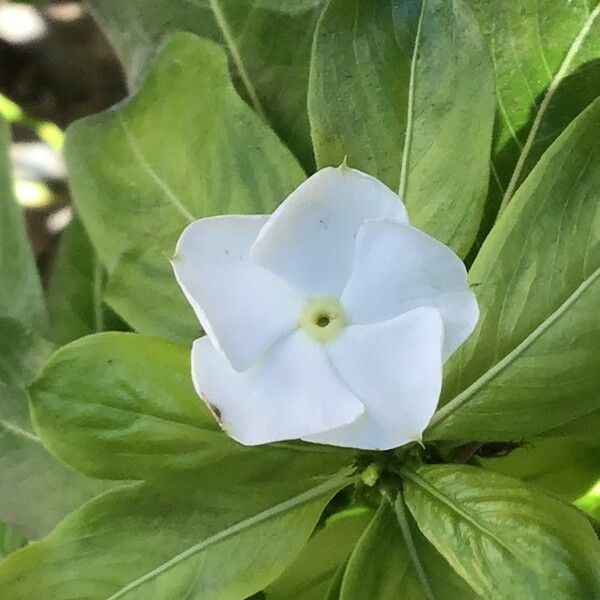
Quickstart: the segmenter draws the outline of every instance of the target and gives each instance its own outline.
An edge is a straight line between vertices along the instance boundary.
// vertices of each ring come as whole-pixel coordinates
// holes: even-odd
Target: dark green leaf
[[[12,317],[28,327],[42,324],[44,320],[44,307],[41,288],[36,265],[28,239],[20,209],[14,196],[8,153],[8,148],[10,140],[8,127],[5,121],[0,118],[0,316]],[[0,344],[6,343],[0,337]]]
[[[517,598],[551,598],[555,600],[589,600],[600,595],[600,543],[588,522],[576,510],[559,500],[546,496],[516,480],[480,469],[464,466],[436,465],[405,472],[405,491],[407,503],[421,531],[471,587],[484,598],[513,600]]]
[[[311,69],[309,96],[309,113],[318,166],[337,165],[347,156],[349,164],[378,177],[394,190],[399,189],[413,223],[449,245],[461,255],[467,253],[477,233],[486,195],[489,169],[489,158],[494,110],[493,71],[476,21],[461,0],[424,0],[419,11],[419,3],[405,0],[388,3],[377,0],[332,0],[324,12],[316,33]]]
[[[599,7],[596,1],[578,0],[557,3],[552,0],[505,0],[500,3],[490,0],[475,0],[469,4],[478,17],[487,39],[494,62],[498,112],[493,161],[495,184],[492,203],[497,208],[501,198],[508,202],[520,184],[535,165],[542,154],[575,117],[600,94],[600,30],[598,22]]]
[[[48,337],[57,344],[64,344],[89,334],[113,328],[120,328],[120,323],[106,308],[103,303],[104,273],[80,221],[76,219],[71,223],[63,234],[57,254],[53,261],[53,266],[47,294],[47,302],[50,324]]]
[[[164,321],[181,319],[181,326],[172,332],[172,337],[188,341],[198,336],[199,328],[191,318],[191,309],[182,310],[183,302],[168,261],[178,237],[185,225],[197,218],[223,213],[263,213],[272,211],[303,178],[303,172],[291,154],[234,91],[228,76],[225,54],[217,44],[188,34],[176,34],[162,49],[140,92],[129,101],[104,113],[79,121],[68,130],[66,141],[66,153],[72,189],[82,220],[100,258],[113,279],[109,285],[120,292],[115,306],[133,328],[148,333],[165,333]],[[136,298],[152,289],[154,281],[153,271],[161,271],[165,286],[166,302],[150,316],[139,307]],[[131,277],[132,265],[114,271],[123,255],[143,248],[155,248],[154,262],[143,261],[135,277]]]
[[[443,401],[450,401],[437,412],[426,435],[430,438],[493,441],[515,441],[556,428],[598,410],[600,406],[600,372],[597,358],[600,345],[600,323],[598,316],[600,293],[600,232],[597,226],[600,203],[600,103],[599,99],[579,116],[551,147],[521,187],[485,242],[470,272],[481,308],[481,315],[477,328],[465,345],[447,363]]]
[[[345,511],[330,518],[321,529],[315,533],[295,560],[283,574],[265,590],[267,600],[322,600],[331,584],[339,568],[344,565],[371,516],[371,511],[365,508]]]
[[[0,587],[3,599],[85,600],[163,600],[168,599],[209,600],[230,600],[244,598],[272,582],[298,553],[310,535],[324,507],[335,492],[350,481],[339,476],[321,483],[299,478],[286,484],[275,483],[267,488],[261,483],[250,483],[225,490],[201,478],[188,479],[180,477],[163,488],[142,484],[121,488],[102,495],[68,517],[46,538],[13,555],[0,565]]]
[[[161,42],[173,32],[186,31],[211,39],[221,44],[227,52],[237,88],[259,114],[263,115],[308,168],[314,163],[310,141],[306,103],[310,54],[313,33],[323,0],[188,0],[154,0],[150,5],[143,0],[129,0],[125,2],[115,2],[111,0],[90,0],[92,11],[112,42],[125,68],[130,84],[135,85],[141,78]]]

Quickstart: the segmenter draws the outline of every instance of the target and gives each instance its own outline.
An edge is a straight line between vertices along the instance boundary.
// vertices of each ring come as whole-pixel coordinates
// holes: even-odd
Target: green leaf
[[[388,3],[377,0],[332,0],[324,12],[317,28],[312,60],[309,93],[309,110],[311,129],[318,166],[337,165],[347,156],[349,164],[378,177],[394,190],[399,189],[413,223],[449,245],[461,255],[466,254],[476,236],[486,198],[494,108],[493,71],[477,23],[461,0],[425,0],[420,4],[407,0]]]
[[[163,40],[175,31],[188,31],[220,43],[227,52],[238,91],[290,146],[305,165],[310,168],[314,163],[309,133],[306,100],[312,34],[323,3],[322,0],[163,0],[154,0],[151,7],[143,0],[129,0],[125,2],[115,2],[111,0],[89,0],[92,11],[109,38],[124,66],[130,84],[135,88]]]
[[[600,330],[597,315],[600,292],[600,233],[597,226],[600,183],[600,99],[583,112],[551,147],[521,187],[485,242],[470,272],[480,305],[481,315],[477,328],[465,345],[447,363],[443,401],[449,402],[434,415],[427,437],[431,439],[451,439],[497,441],[519,440],[560,426],[600,409],[600,374],[597,364]]]
[[[0,560],[5,557],[26,545],[27,541],[22,535],[12,528],[3,523],[0,523]]]
[[[226,600],[244,598],[272,582],[298,553],[310,535],[323,509],[333,494],[350,482],[346,477],[339,477],[319,483],[305,479],[268,486],[255,482],[225,490],[201,478],[178,478],[164,487],[139,484],[112,491],[97,498],[67,518],[46,538],[13,555],[0,565],[0,585],[4,600],[35,598],[47,600],[72,600],[79,597],[88,600],[163,600],[167,598]]]
[[[487,39],[494,62],[498,111],[493,160],[496,187],[492,201],[496,210],[501,198],[507,203],[544,152],[573,119],[585,109],[600,93],[600,32],[598,16],[600,9],[596,1],[576,0],[558,3],[551,0],[506,0],[500,3],[489,0],[475,0],[469,4],[479,19]]]
[[[329,518],[323,528],[315,533],[294,561],[279,578],[265,590],[267,600],[322,600],[341,565],[345,564],[355,544],[368,522],[371,515],[367,508],[351,509]]]
[[[124,294],[115,307],[129,324],[144,333],[165,334],[164,321],[180,318],[186,335],[171,335],[187,342],[198,335],[198,325],[193,325],[192,310],[184,304],[169,263],[177,239],[185,225],[197,218],[224,213],[264,213],[272,211],[305,176],[293,157],[277,138],[236,94],[229,80],[225,55],[217,44],[188,34],[176,34],[162,49],[141,90],[129,101],[101,114],[81,120],[68,129],[65,148],[71,184],[81,218],[101,260],[113,279],[109,284]],[[144,276],[151,268],[161,272],[166,285],[167,302],[158,307],[151,319],[138,305],[139,296],[153,287],[153,275],[145,283]],[[144,261],[135,277],[130,278],[132,265],[113,273],[123,255],[143,248],[155,249],[152,265]]]
[[[576,510],[559,500],[545,496],[516,480],[483,470],[465,466],[438,465],[419,468],[416,472],[404,471],[406,501],[421,531],[471,587],[484,598],[513,600],[517,598],[551,598],[555,600],[586,600],[597,597],[600,592],[600,543],[588,522]]]
[[[47,302],[49,317],[49,328],[48,337],[57,344],[65,344],[79,338],[105,329],[120,328],[120,323],[106,308],[103,303],[104,273],[80,221],[76,218],[63,233],[57,254],[53,261],[52,271],[47,293]]]
[[[352,452],[308,444],[283,443],[259,447],[244,447],[226,436],[193,388],[190,373],[190,351],[160,339],[125,333],[104,333],[81,339],[61,349],[52,357],[30,389],[32,413],[36,428],[47,448],[58,457],[84,474],[109,479],[156,479],[170,474],[194,471],[223,485],[225,481],[291,480],[308,472],[318,475],[330,474],[352,462]]]
[[[66,514],[106,487],[103,483],[88,480],[60,465],[50,456],[33,430],[30,422],[26,387],[40,363],[50,352],[48,345],[23,328],[21,324],[6,318],[0,318],[0,520],[17,528],[32,539],[45,534]]]
[[[485,468],[526,481],[571,502],[589,490],[596,482],[600,476],[600,444],[597,439],[557,439],[537,439],[531,444],[513,451],[506,457],[479,461]]]
[[[174,290],[174,275],[168,263],[169,258],[166,253],[158,248],[146,247],[125,252],[120,258],[104,292],[104,299],[113,309],[134,324],[138,330],[167,339],[178,341],[188,341],[192,332],[196,332],[194,337],[199,337],[199,323],[180,290]]]
[[[474,600],[478,598],[436,550],[421,534],[408,514],[406,516],[406,524],[411,537],[410,544],[414,553],[412,556],[394,510],[388,502],[384,501],[358,543],[348,563],[341,588],[340,600],[361,600],[369,598],[380,600],[395,600],[399,598],[409,598],[413,600],[431,600],[435,599],[454,600]],[[420,577],[417,573],[417,569],[422,569]],[[415,567],[415,560],[419,562],[419,567]]]
[[[28,239],[21,211],[14,196],[8,152],[10,140],[8,124],[0,117],[0,284],[0,315],[14,318],[28,327],[43,324],[45,312],[41,288],[36,265]]]

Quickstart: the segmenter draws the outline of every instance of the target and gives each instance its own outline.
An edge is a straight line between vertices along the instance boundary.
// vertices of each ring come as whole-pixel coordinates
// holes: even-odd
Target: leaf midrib
[[[600,266],[587,277],[573,293],[552,313],[545,319],[521,342],[510,352],[500,360],[494,364],[481,376],[468,387],[456,396],[434,414],[427,432],[428,437],[432,438],[436,429],[439,429],[442,423],[460,409],[487,384],[494,379],[509,366],[538,339],[569,309],[600,276]]]
[[[551,80],[537,110],[525,143],[522,148],[506,190],[502,199],[498,215],[502,213],[512,198],[518,186],[525,163],[534,144],[543,119],[560,84],[568,74],[571,64],[578,53],[600,12],[600,3],[591,11],[577,34],[570,45],[554,76]]]
[[[173,191],[157,172],[153,166],[148,162],[130,128],[124,117],[120,112],[115,112],[116,116],[124,132],[126,141],[140,167],[148,174],[151,179],[163,193],[165,197],[189,223],[193,222],[195,218],[178,196]]]
[[[422,0],[415,38],[410,68],[406,126],[399,184],[399,190],[398,194],[401,199],[405,198],[408,181],[409,160],[412,146],[413,128],[413,121],[416,71],[419,51],[421,42],[421,35],[424,12],[427,0]]]
[[[517,556],[508,544],[468,512],[464,510],[451,499],[440,492],[427,481],[416,473],[406,468],[401,468],[401,475],[417,486],[426,493],[469,523],[483,535],[494,541],[517,561],[521,563],[521,558]],[[475,590],[480,596],[481,593]]]
[[[324,483],[298,495],[277,504],[257,514],[247,518],[195,544],[164,563],[124,586],[105,600],[117,600],[147,582],[167,572],[182,562],[218,543],[223,542],[232,537],[261,523],[304,505],[339,488],[352,482],[352,478],[345,473]]]
[[[0,428],[2,428],[9,433],[16,436],[26,439],[31,442],[35,443],[41,446],[42,444],[41,440],[33,434],[20,427],[15,425],[4,419],[0,419]]]

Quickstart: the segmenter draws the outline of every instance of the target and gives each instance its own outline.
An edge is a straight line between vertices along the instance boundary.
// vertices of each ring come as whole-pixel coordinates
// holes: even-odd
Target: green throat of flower
[[[346,318],[344,310],[340,302],[336,298],[319,297],[309,299],[306,303],[300,316],[299,323],[299,327],[310,337],[322,343],[329,342],[340,334],[346,324]]]

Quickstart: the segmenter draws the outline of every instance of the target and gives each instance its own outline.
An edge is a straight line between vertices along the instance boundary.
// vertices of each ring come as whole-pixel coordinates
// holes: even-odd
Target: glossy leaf
[[[552,598],[558,600],[588,600],[600,594],[600,543],[588,522],[576,510],[559,500],[546,496],[516,480],[471,467],[448,465],[435,465],[404,473],[406,501],[421,531],[425,536],[477,593],[486,598],[513,600],[517,598]]]
[[[35,433],[30,422],[26,387],[40,363],[51,352],[48,344],[37,338],[12,319],[0,318],[0,519],[33,539],[46,533],[66,514],[106,487],[102,484],[85,479],[56,462],[48,453]]]
[[[180,477],[161,488],[140,483],[104,494],[71,515],[46,538],[13,555],[0,566],[0,587],[3,599],[43,598],[47,600],[71,600],[76,597],[91,600],[161,600],[173,598],[224,600],[244,598],[266,586],[293,560],[310,535],[324,507],[335,492],[349,481],[342,477],[319,483],[305,479],[267,487],[260,483],[251,483],[224,490],[203,479]]]
[[[597,354],[600,341],[600,323],[597,309],[600,296],[600,237],[597,225],[600,183],[600,101],[596,101],[555,142],[521,187],[485,242],[470,272],[481,309],[481,315],[477,328],[465,345],[449,360],[443,396],[446,403],[434,417],[427,435],[430,439],[520,440],[555,428],[600,409],[600,373],[597,367]]]
[[[511,199],[520,184],[538,161],[541,155],[574,118],[600,94],[600,8],[596,1],[576,0],[507,0],[500,3],[489,0],[476,0],[470,4],[477,16],[487,39],[494,63],[495,72],[498,120],[495,137],[493,163],[495,191],[492,203],[497,208],[502,196],[505,203]]]
[[[36,265],[28,239],[22,214],[14,196],[8,152],[10,139],[8,125],[0,117],[0,316],[12,317],[28,327],[42,324],[44,319],[44,308],[41,288]],[[6,342],[0,339],[0,345]]]
[[[73,192],[82,220],[99,256],[109,273],[120,279],[114,284],[129,300],[115,305],[128,323],[142,332],[165,334],[162,321],[180,315],[186,335],[177,337],[188,341],[198,336],[199,325],[186,326],[193,312],[184,303],[174,278],[169,263],[177,239],[185,225],[197,218],[222,213],[260,213],[272,211],[303,178],[302,170],[289,152],[234,91],[229,80],[225,55],[218,45],[189,34],[177,34],[164,46],[140,91],[126,103],[100,114],[79,121],[68,130],[65,149]],[[165,295],[174,300],[165,303],[152,319],[137,305],[136,296],[153,287],[153,279],[143,281],[150,265],[145,262],[130,283],[128,270],[114,272],[121,257],[128,252],[139,252],[148,248],[156,249],[152,268],[164,274]]]
[[[293,479],[308,472],[317,475],[327,475],[352,462],[352,452],[308,444],[278,444],[260,447],[245,447],[232,440],[221,431],[216,421],[194,390],[191,382],[189,349],[156,338],[124,333],[106,333],[84,338],[57,351],[30,389],[32,412],[37,429],[45,444],[59,458],[85,474],[110,479],[157,479],[173,473],[195,472],[224,483],[228,481],[259,481]]]
[[[353,552],[347,566],[341,588],[340,600],[359,600],[370,598],[381,600],[395,600],[399,598],[409,598],[413,600],[429,600],[433,598],[444,598],[444,600],[474,600],[478,598],[419,531],[408,514],[407,518],[418,561],[422,567],[424,581],[417,575],[414,560],[411,556],[394,510],[388,502],[383,502]]]
[[[477,23],[462,1],[424,0],[421,4],[404,0],[394,2],[333,0],[326,8],[317,29],[312,61],[309,94],[309,113],[318,166],[339,165],[347,155],[348,163],[377,177],[399,193],[406,203],[412,222],[449,245],[461,255],[466,255],[477,233],[487,190],[489,156],[494,111],[493,72]]]
[[[542,438],[515,450],[505,457],[479,461],[488,469],[526,481],[568,501],[573,501],[588,491],[600,477],[600,444],[598,440],[582,438],[566,439]]]
[[[362,532],[369,521],[372,511],[366,509],[349,510],[330,518],[311,538],[294,561],[282,575],[265,590],[266,600],[323,600],[340,566],[345,564]]]
[[[323,3],[319,0],[155,0],[149,5],[143,0],[130,0],[126,2],[114,2],[110,0],[90,0],[90,5],[93,13],[108,36],[124,66],[130,85],[135,88],[163,40],[176,31],[186,31],[217,41],[227,52],[237,89],[258,114],[262,115],[293,150],[308,168],[314,163],[310,141],[306,105],[310,52],[314,28]]]

